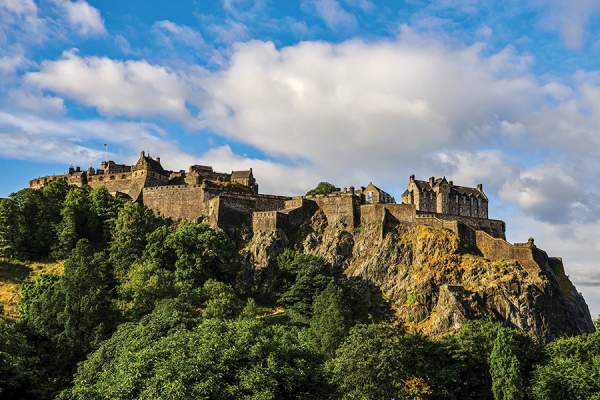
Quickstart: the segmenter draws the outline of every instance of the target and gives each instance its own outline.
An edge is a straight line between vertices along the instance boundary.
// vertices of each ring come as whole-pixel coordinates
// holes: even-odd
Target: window
[[[368,202],[372,202],[373,198],[373,194],[370,190],[369,192],[366,192],[366,201]]]

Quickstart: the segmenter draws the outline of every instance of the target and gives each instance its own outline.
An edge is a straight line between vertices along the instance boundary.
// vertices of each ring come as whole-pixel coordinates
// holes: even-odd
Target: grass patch
[[[62,275],[64,267],[62,261],[56,262],[25,262],[14,260],[0,260],[0,302],[3,306],[4,316],[10,319],[14,319],[18,318],[18,306],[20,298],[20,290],[23,283],[28,280],[35,280],[43,275],[50,274]]]

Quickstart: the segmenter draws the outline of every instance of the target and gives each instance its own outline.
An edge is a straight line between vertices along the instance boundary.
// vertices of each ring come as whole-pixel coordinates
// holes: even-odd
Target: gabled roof
[[[451,185],[450,188],[451,192],[456,192],[462,195],[470,196],[478,198],[487,199],[487,196],[481,191],[477,188],[467,187],[463,186]],[[445,177],[443,178],[436,178],[433,182],[433,186],[427,181],[416,180],[414,181],[418,188],[422,191],[433,191],[435,186],[444,183],[449,184]]]
[[[252,177],[252,170],[250,169],[251,170],[233,171],[232,170],[231,178],[234,179],[250,179],[248,178]]]
[[[149,156],[146,156],[144,152],[142,151],[134,169],[147,169],[156,172],[163,173],[167,172],[163,168],[158,160],[156,160]]]

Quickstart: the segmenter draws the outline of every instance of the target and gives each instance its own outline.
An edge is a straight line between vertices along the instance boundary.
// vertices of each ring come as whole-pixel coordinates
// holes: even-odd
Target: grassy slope
[[[28,280],[34,280],[45,274],[63,274],[63,262],[24,262],[13,260],[8,261],[0,259],[0,302],[3,306],[4,310],[4,315],[9,318],[14,319],[18,318],[18,304],[20,297],[20,289],[23,283]]]

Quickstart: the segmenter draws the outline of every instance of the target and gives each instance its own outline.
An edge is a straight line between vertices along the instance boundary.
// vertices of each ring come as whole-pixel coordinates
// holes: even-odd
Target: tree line
[[[378,288],[363,279],[346,277],[343,272],[323,259],[289,249],[279,256],[273,265],[259,272],[248,268],[229,236],[202,223],[176,222],[160,218],[139,204],[116,199],[104,189],[76,188],[56,180],[40,190],[25,189],[0,202],[0,258],[25,260],[64,259],[64,275],[47,275],[23,285],[18,321],[0,320],[0,398],[21,399],[381,399],[492,399],[497,400],[600,399],[600,333],[556,340],[549,344],[536,343],[521,331],[489,321],[472,321],[454,334],[434,339],[404,330]]]

